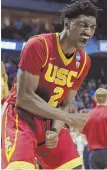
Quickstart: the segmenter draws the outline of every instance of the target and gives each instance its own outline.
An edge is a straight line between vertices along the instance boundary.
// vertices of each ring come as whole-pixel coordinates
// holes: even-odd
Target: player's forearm
[[[53,129],[54,127],[57,131],[59,133],[64,126],[65,124],[65,122],[58,120],[54,120],[52,126]],[[58,108],[62,110],[66,112],[64,113],[69,113],[69,107],[71,106],[67,105],[65,106],[61,106]]]
[[[77,118],[77,121],[75,122],[76,121],[72,122],[72,127],[80,130],[84,127],[85,124],[88,119],[88,114],[86,113],[70,113],[72,117],[74,114]]]
[[[69,123],[69,118],[67,116],[68,113],[65,114],[65,112],[53,107],[49,106],[48,103],[47,103],[37,95],[35,93],[35,99],[33,95],[31,97],[30,95],[26,97],[19,97],[18,100],[18,105],[24,109],[30,112],[36,116],[38,115],[39,116],[46,117],[44,118],[51,119],[60,120],[67,123],[68,121]]]
[[[58,120],[54,120],[53,122],[52,129],[57,129],[55,130],[59,133],[64,126],[65,124],[65,122]]]
[[[71,124],[72,127],[78,129],[82,129],[84,126],[88,118],[88,115],[87,114],[75,113],[70,113],[70,118],[71,116],[73,120]],[[61,122],[63,121],[58,120],[54,120],[53,123],[52,129],[53,128],[57,129],[58,134],[63,127],[65,123]]]

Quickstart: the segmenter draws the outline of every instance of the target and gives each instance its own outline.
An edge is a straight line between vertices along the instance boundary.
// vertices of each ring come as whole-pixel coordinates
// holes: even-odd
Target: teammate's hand
[[[79,129],[83,128],[88,118],[88,114],[82,113],[72,113],[74,114],[70,113],[68,116],[68,119],[67,123],[68,125],[73,127],[76,128],[81,128]]]
[[[58,142],[58,133],[53,131],[47,131],[46,134],[46,144],[47,148],[55,148],[57,146]]]

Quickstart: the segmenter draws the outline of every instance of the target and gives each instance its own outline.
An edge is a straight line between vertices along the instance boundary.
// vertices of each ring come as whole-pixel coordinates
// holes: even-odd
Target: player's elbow
[[[24,108],[26,102],[24,101],[26,101],[26,97],[18,96],[17,97],[17,106],[20,107]]]
[[[21,93],[20,94],[20,90],[17,94],[17,105],[23,108],[25,108],[30,100],[31,98],[31,94],[25,92]]]

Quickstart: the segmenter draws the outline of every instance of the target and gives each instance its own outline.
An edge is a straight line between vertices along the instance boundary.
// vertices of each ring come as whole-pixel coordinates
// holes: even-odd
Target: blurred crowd
[[[58,32],[59,32],[63,29],[62,28],[61,24],[56,22],[50,23],[49,23],[45,21],[46,20],[42,21],[38,19],[33,24],[32,19],[29,19],[24,21],[19,19],[20,20],[11,20],[11,22],[8,18],[7,21],[2,23],[2,29],[1,34],[2,38],[17,40],[21,40],[24,41],[28,40],[31,36],[43,33]]]
[[[71,107],[70,112],[85,112],[85,113],[87,112],[94,107],[95,107],[94,94],[96,89],[100,87],[105,88],[107,88],[107,75],[104,69],[102,68],[98,77],[97,75],[96,78],[91,77],[87,77],[80,88],[80,89],[77,94],[74,101],[73,102]],[[5,65],[8,76],[8,81],[9,89],[10,89],[14,81],[15,81],[18,67],[19,57],[15,57],[9,56],[11,57],[6,57]]]
[[[85,113],[89,111],[90,110],[95,107],[96,103],[95,104],[94,96],[96,89],[100,87],[105,88],[107,88],[107,76],[103,68],[102,67],[99,77],[93,78],[94,77],[86,78],[85,80],[80,88],[80,89],[77,94],[75,99],[74,103],[77,107],[78,110],[77,111],[83,112]]]
[[[28,19],[24,21],[20,19],[15,20],[11,20],[7,19],[4,23],[4,21],[2,21],[1,28],[1,37],[7,39],[16,40],[20,40],[24,41],[28,40],[31,36],[43,33],[60,32],[62,31],[62,24],[61,26],[60,22],[55,21],[51,22],[47,22],[46,20],[41,20],[39,18],[35,19],[35,21],[34,23],[32,19]],[[103,29],[99,28],[101,27],[99,24],[96,30],[95,37],[98,39],[107,39],[107,32],[104,32]]]
[[[11,56],[7,57],[9,56],[6,56],[6,60],[2,62],[6,63],[5,64],[6,72],[8,76],[8,82],[9,90],[10,90],[14,81],[15,81],[18,68],[19,57],[15,57]]]

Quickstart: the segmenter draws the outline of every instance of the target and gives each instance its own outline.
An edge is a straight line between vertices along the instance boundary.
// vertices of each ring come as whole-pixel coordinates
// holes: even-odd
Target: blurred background
[[[61,32],[62,28],[60,21],[60,11],[64,6],[65,4],[70,3],[70,0],[2,0],[1,3],[1,58],[5,65],[6,70],[8,77],[8,85],[10,90],[13,83],[16,77],[21,50],[22,50],[27,40],[32,36],[37,34],[46,33],[57,32]],[[91,68],[87,77],[83,83],[71,107],[70,112],[87,112],[95,106],[93,95],[94,95],[96,89],[100,87],[107,88],[107,0],[93,0],[93,4],[94,3],[101,8],[103,8],[103,12],[99,14],[98,22],[98,26],[96,30],[95,34],[91,40],[90,40],[85,49],[87,53],[90,57],[92,62]],[[77,139],[77,132],[76,135],[72,133],[73,139]],[[78,139],[76,144],[78,145]]]

